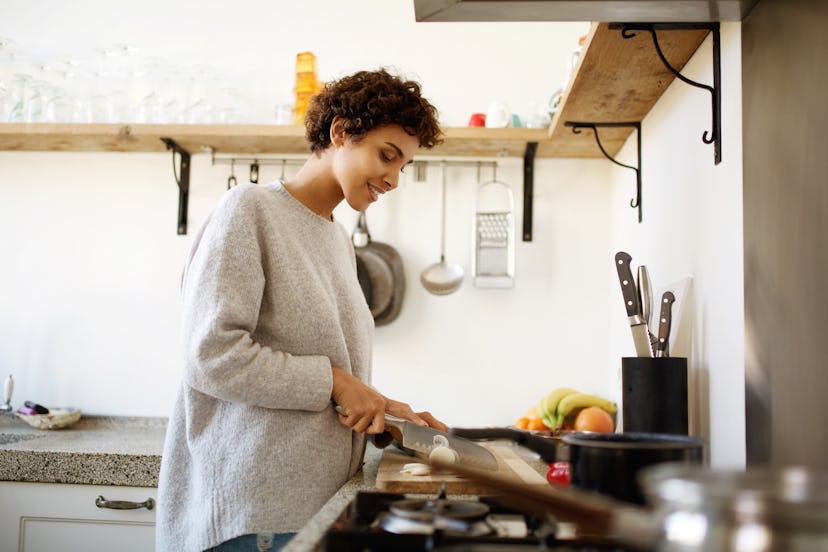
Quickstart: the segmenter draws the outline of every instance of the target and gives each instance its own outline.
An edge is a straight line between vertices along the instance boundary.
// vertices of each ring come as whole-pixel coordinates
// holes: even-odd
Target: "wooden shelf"
[[[191,154],[206,153],[212,148],[216,153],[237,154],[306,154],[310,152],[304,137],[304,128],[300,126],[254,125],[165,125],[143,124],[0,124],[0,150],[15,151],[56,151],[77,152],[90,151],[131,152],[162,152],[167,150],[161,138],[170,138]],[[523,157],[526,142],[547,142],[547,129],[506,128],[502,129],[470,128],[447,128],[445,143],[438,147],[420,152],[424,156],[501,157]],[[543,156],[544,147],[539,147],[538,156]]]
[[[499,157],[524,157],[527,142],[538,142],[535,158],[602,158],[591,131],[575,135],[565,122],[639,122],[646,116],[674,78],[659,60],[650,36],[645,32],[632,39],[623,39],[619,30],[609,30],[607,22],[592,25],[574,78],[564,95],[549,129],[454,127],[445,128],[445,142],[436,148],[420,152],[420,156]],[[170,125],[148,124],[0,124],[0,150],[23,151],[65,151],[164,152],[167,148],[160,138],[170,138],[191,154],[210,152],[229,154],[308,154],[303,127],[271,125]],[[658,32],[659,42],[666,57],[677,70],[681,69],[707,36],[708,30],[662,31]],[[601,140],[610,155],[615,155],[632,131],[628,127],[601,130]]]
[[[590,131],[573,134],[572,129],[565,126],[566,122],[641,122],[675,78],[659,59],[650,35],[642,32],[634,38],[623,39],[619,30],[610,30],[607,23],[592,24],[574,78],[564,95],[550,127],[550,143],[546,144],[547,157],[603,157],[595,142],[594,134]],[[690,30],[672,31],[658,30],[659,43],[666,58],[679,72],[708,35],[709,30]],[[615,155],[632,132],[631,128],[601,129],[601,141],[609,155]],[[698,129],[700,135],[710,122],[704,121]]]

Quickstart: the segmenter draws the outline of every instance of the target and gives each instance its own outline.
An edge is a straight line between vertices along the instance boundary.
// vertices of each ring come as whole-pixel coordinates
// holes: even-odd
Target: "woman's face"
[[[419,146],[419,139],[406,133],[401,126],[386,126],[373,129],[356,141],[345,135],[340,134],[338,138],[334,138],[333,144],[336,149],[333,161],[333,172],[341,187],[344,198],[354,210],[363,211],[385,193],[396,188],[402,171],[412,160]]]

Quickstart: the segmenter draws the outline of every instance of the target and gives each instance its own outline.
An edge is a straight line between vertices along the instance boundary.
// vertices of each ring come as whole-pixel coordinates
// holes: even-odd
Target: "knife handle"
[[[630,265],[632,258],[628,253],[622,251],[615,254],[615,262],[624,301],[625,307],[628,317],[636,316],[640,317],[641,313],[638,298],[638,294]]]
[[[656,354],[657,357],[664,357],[669,356],[669,340],[671,329],[671,309],[675,299],[674,293],[667,291],[662,295],[659,319],[658,344]]]

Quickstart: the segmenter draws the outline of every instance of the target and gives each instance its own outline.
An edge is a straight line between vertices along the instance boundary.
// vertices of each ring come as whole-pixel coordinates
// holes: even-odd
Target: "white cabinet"
[[[96,507],[96,500],[100,495],[109,501],[125,501],[143,503],[149,499],[156,500],[158,490],[154,488],[7,482],[0,482],[0,552],[49,552],[58,551],[111,552],[145,552],[154,550],[155,509],[110,509]]]

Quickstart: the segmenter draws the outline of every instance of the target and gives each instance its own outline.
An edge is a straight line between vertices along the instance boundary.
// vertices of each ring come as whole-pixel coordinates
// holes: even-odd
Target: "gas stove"
[[[361,491],[327,530],[317,550],[328,552],[381,552],[450,551],[485,552],[547,550],[607,550],[622,551],[618,547],[595,543],[578,542],[571,536],[565,536],[561,526],[551,518],[544,519],[524,513],[499,502],[497,497],[447,497],[444,492],[434,497],[370,491]]]

